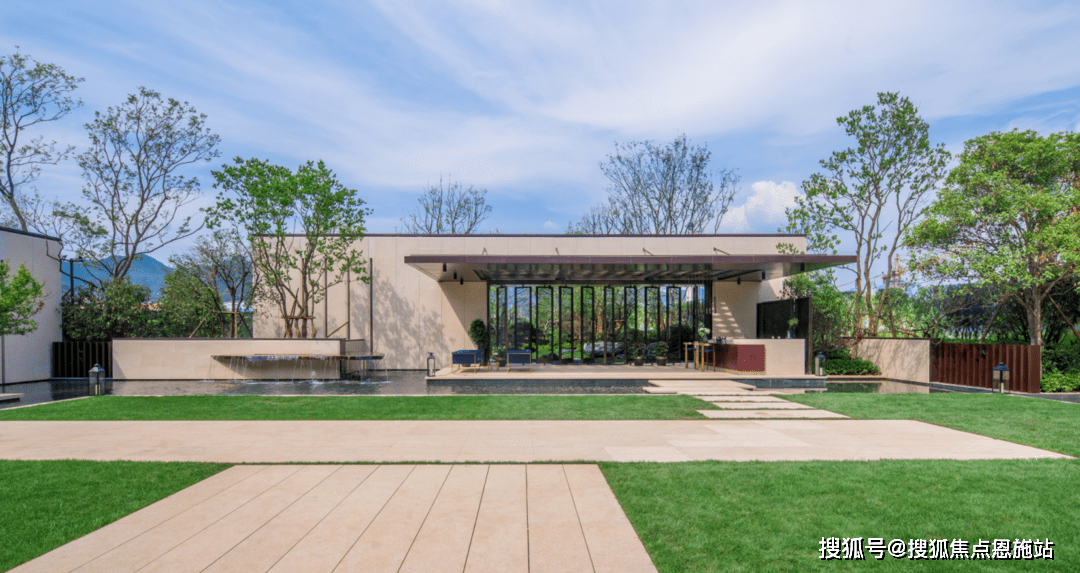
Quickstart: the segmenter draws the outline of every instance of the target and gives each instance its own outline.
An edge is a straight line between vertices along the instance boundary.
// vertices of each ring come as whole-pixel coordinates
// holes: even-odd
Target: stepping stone
[[[763,409],[774,410],[772,409],[785,410],[815,410],[810,406],[789,402],[782,402],[757,403],[753,402],[740,403],[738,402],[711,402],[716,406],[721,409],[746,410]]]
[[[826,419],[845,419],[845,416],[821,410],[699,410],[698,412],[710,419],[794,419],[803,418]]]
[[[677,391],[665,388],[643,387],[644,391],[650,394],[673,395],[680,394]]]
[[[704,400],[715,403],[780,403],[789,404],[793,402],[771,396],[712,396],[708,397],[698,397]]]

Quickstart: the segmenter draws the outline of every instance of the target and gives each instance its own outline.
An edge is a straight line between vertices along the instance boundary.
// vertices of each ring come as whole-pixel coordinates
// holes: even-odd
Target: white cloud
[[[745,205],[732,208],[729,208],[728,212],[724,215],[721,223],[720,232],[725,233],[746,233],[751,231],[750,225],[746,215],[746,210]]]
[[[796,207],[795,198],[802,195],[793,182],[785,181],[778,184],[772,181],[759,181],[751,185],[752,193],[745,203],[747,216],[756,220],[760,219],[770,223],[786,221],[785,209]]]
[[[559,230],[559,226],[552,221],[548,220],[542,226],[544,229],[549,230],[555,231]]]
[[[465,1],[448,4],[377,1],[382,14],[468,88],[517,112],[632,134],[667,134],[673,129],[717,134],[768,123],[793,132],[831,130],[835,116],[865,103],[876,91],[899,90],[913,99],[930,116],[970,113],[1035,93],[1075,86],[1080,70],[1080,59],[1059,58],[1075,49],[1078,13],[1066,4],[1033,10],[1025,6],[923,0],[909,3],[899,12],[894,4],[850,1],[823,5],[792,0],[741,5],[706,2],[680,4],[676,10],[665,4],[631,1],[558,4],[551,2],[517,2],[494,6]]]
[[[763,232],[773,233],[786,222],[785,209],[795,207],[795,197],[802,196],[796,185],[788,180],[778,183],[771,181],[758,181],[751,185],[751,194],[743,204],[729,209],[723,219],[723,231],[727,233]]]

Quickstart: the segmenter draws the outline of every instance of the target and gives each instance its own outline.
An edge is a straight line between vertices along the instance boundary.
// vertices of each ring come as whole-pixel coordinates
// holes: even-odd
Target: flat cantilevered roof
[[[439,282],[485,282],[540,283],[551,282],[646,283],[692,282],[734,280],[757,281],[772,279],[856,262],[856,256],[805,254],[739,255],[642,255],[618,256],[558,255],[435,255],[405,255],[404,262]]]

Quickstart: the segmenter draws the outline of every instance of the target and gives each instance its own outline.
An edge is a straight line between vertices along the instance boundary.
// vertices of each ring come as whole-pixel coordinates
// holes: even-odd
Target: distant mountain
[[[159,298],[164,285],[164,278],[172,269],[156,259],[148,255],[141,255],[132,265],[127,275],[131,283],[148,287],[151,291],[151,300],[155,301]],[[88,281],[94,282],[91,278],[105,276],[100,267],[83,263],[74,263],[75,284],[76,288]],[[68,290],[70,282],[68,274],[70,268],[66,261],[62,266],[62,276],[64,293]]]

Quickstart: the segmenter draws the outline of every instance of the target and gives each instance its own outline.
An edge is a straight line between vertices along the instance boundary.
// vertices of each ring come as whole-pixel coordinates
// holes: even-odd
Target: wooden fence
[[[1010,370],[1010,390],[1016,392],[1041,393],[1041,352],[1039,346],[948,343],[931,344],[930,381],[982,388],[991,388],[991,380],[996,377],[993,368],[1003,362]]]
[[[106,378],[112,378],[112,351],[111,342],[54,342],[52,350],[52,378],[86,378],[94,364],[98,364],[104,369]]]

